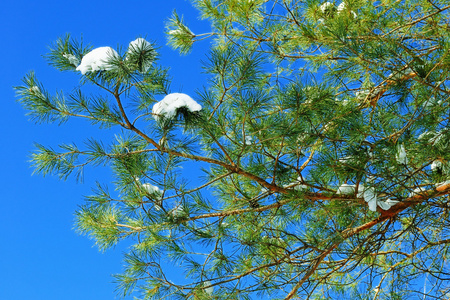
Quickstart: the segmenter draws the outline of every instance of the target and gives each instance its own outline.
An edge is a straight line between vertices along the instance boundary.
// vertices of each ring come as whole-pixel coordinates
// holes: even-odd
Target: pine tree
[[[63,123],[70,118],[85,118],[101,128],[115,129],[116,139],[107,141],[88,139],[84,148],[65,144],[57,150],[40,144],[31,158],[37,173],[57,175],[64,179],[79,172],[85,165],[108,166],[113,172],[115,181],[100,183],[77,213],[76,225],[79,231],[94,238],[99,249],[106,249],[125,240],[132,244],[124,258],[126,269],[116,277],[120,293],[146,299],[378,299],[449,298],[450,205],[450,92],[449,83],[450,57],[449,4],[443,0],[366,1],[348,0],[339,4],[333,2],[278,0],[195,0],[194,4],[212,27],[211,33],[193,34],[184,19],[175,13],[167,24],[168,44],[185,55],[204,39],[214,40],[204,66],[210,80],[193,95],[171,93],[169,71],[157,63],[156,46],[139,37],[122,50],[105,47],[93,49],[68,36],[58,39],[46,57],[59,70],[77,72],[83,84],[74,93],[51,95],[31,72],[16,89],[21,102],[34,121]],[[90,96],[83,90],[91,86],[98,87],[100,96]],[[182,168],[201,170],[204,175],[194,178]],[[174,271],[185,276],[180,282],[170,278]]]

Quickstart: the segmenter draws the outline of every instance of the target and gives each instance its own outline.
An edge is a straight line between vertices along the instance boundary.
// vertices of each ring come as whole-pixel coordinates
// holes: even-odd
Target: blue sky
[[[104,134],[85,122],[71,121],[60,127],[54,124],[36,125],[25,116],[25,110],[17,103],[13,87],[21,84],[21,80],[26,73],[34,69],[38,78],[51,93],[60,90],[69,91],[79,83],[79,77],[73,73],[61,73],[48,65],[42,56],[48,52],[48,46],[59,37],[69,33],[76,38],[83,36],[83,40],[95,47],[126,45],[139,36],[144,36],[160,45],[160,64],[171,68],[170,73],[173,77],[172,92],[184,92],[192,95],[196,89],[200,89],[205,76],[202,72],[200,60],[204,59],[209,42],[205,42],[188,56],[181,56],[167,46],[164,34],[164,24],[174,8],[185,18],[193,32],[207,32],[209,27],[207,21],[200,21],[197,12],[187,0],[143,1],[37,1],[3,0],[0,12],[0,26],[2,69],[0,77],[0,98],[3,104],[3,115],[0,119],[1,128],[0,217],[0,300],[51,300],[56,299],[99,300],[116,298],[115,287],[111,274],[118,273],[122,270],[121,257],[124,245],[101,253],[87,237],[78,235],[73,229],[74,212],[83,201],[81,196],[89,195],[94,182],[102,176],[107,176],[104,170],[90,169],[85,175],[83,183],[79,183],[71,176],[66,182],[50,176],[31,175],[33,170],[28,161],[34,142],[55,146],[62,143],[79,142],[89,136],[100,136]]]

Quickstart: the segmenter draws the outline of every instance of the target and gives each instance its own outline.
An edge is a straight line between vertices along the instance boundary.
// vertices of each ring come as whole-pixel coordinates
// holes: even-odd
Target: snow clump
[[[419,135],[418,138],[420,140],[426,140],[434,146],[442,141],[445,133],[441,130],[438,131],[434,132],[432,132],[426,131]]]
[[[361,90],[356,92],[355,95],[358,100],[364,100],[371,94],[369,89],[361,89]]]
[[[212,285],[213,284],[209,281],[205,281],[203,284],[206,288],[204,290],[208,295],[212,295],[214,291],[214,287],[210,285]]]
[[[358,188],[357,197],[362,198],[366,201],[371,211],[376,211],[378,206],[384,210],[387,210],[399,202],[399,201],[388,199],[385,201],[378,200],[378,198],[373,187],[365,188],[363,184],[359,184]],[[337,190],[336,194],[347,195],[352,195],[355,193],[356,187],[355,185],[347,184],[342,184]]]
[[[347,184],[342,184],[338,189],[336,193],[336,194],[343,195],[351,195],[355,193],[355,185]]]
[[[174,29],[176,30],[171,30],[167,33],[170,35],[175,35],[184,33],[180,30],[180,29]]]
[[[30,86],[30,91],[34,93],[35,94],[39,95],[42,94],[42,93],[39,87],[37,86],[32,86],[31,88]]]
[[[169,119],[173,119],[176,115],[178,108],[186,107],[190,112],[199,112],[203,107],[189,96],[185,94],[181,93],[171,93],[166,96],[160,101],[154,105],[152,109],[152,113],[156,121],[159,121],[159,118],[162,117]]]
[[[383,202],[384,201],[379,201],[377,202],[378,206],[379,206],[384,210],[388,210],[393,206],[400,202],[397,200],[388,199]]]
[[[143,185],[142,183],[142,187],[147,193],[151,194],[155,194],[160,196],[161,195],[163,191],[160,190],[159,187],[152,185],[148,183],[144,183]]]
[[[399,164],[407,165],[408,160],[407,159],[405,148],[403,144],[399,146],[397,150],[396,159]]]
[[[433,96],[432,96],[421,105],[423,106],[421,107],[428,108],[435,106],[441,106],[443,102],[442,100],[435,100],[437,99]]]
[[[337,14],[341,14],[347,10],[347,5],[345,2],[341,2],[338,6],[337,9],[334,4],[330,2],[325,2],[319,6],[319,9],[323,15],[333,18],[337,10]],[[350,12],[355,19],[357,15],[354,11],[350,11]],[[322,19],[317,20],[321,23],[325,21]]]
[[[437,189],[438,188],[442,186],[444,186],[450,184],[450,180],[446,180],[446,181],[438,183],[435,185]]]
[[[76,70],[81,72],[84,76],[88,72],[93,72],[103,70],[107,70],[105,71],[112,70],[114,67],[108,62],[112,59],[119,57],[118,53],[111,47],[100,47],[91,51],[84,56],[83,57],[80,64],[76,69]]]
[[[310,188],[306,185],[302,184],[296,184],[293,188],[294,190],[299,191],[307,190]]]
[[[442,131],[438,131],[435,133],[433,133],[433,137],[428,141],[433,143],[431,144],[434,146],[440,142],[443,138],[444,137],[444,133]]]
[[[418,187],[414,189],[408,196],[408,197],[412,197],[421,193],[426,192],[426,189],[422,187]]]
[[[74,55],[72,54],[63,54],[63,57],[67,59],[69,63],[75,66],[78,66],[80,63],[79,59]]]
[[[130,55],[136,54],[136,52],[142,52],[146,53],[150,52],[154,50],[152,45],[146,40],[142,38],[137,38],[137,39],[129,43],[128,49],[127,52],[127,57],[126,59],[128,60]],[[150,67],[152,62],[150,61],[145,61],[142,66],[142,70],[143,72],[147,72]]]
[[[337,11],[340,12],[344,10],[345,10],[346,6],[346,4],[347,3],[343,2],[339,4],[337,8]]]
[[[136,50],[137,49],[149,50],[153,50],[153,48],[151,44],[149,42],[142,38],[137,38],[137,39],[129,43],[128,49],[127,53],[129,54]]]
[[[319,9],[320,9],[322,13],[324,13],[329,9],[331,9],[334,5],[334,4],[330,2],[326,2],[324,3],[321,5],[320,5]]]
[[[171,214],[173,218],[177,218],[182,217],[186,214],[185,213],[182,206],[181,205],[177,205],[176,207],[172,209],[169,213]]]
[[[291,188],[296,191],[301,191],[308,190],[309,188],[307,185],[301,184],[302,180],[299,176],[297,179],[297,181],[289,183],[290,184],[283,185],[283,188],[291,189]]]
[[[422,133],[418,136],[419,141],[420,140],[425,139],[427,136],[432,134],[432,132],[426,131]]]
[[[437,171],[443,167],[443,163],[441,161],[437,160],[436,160],[432,162],[431,166],[431,170],[434,172],[436,172]]]
[[[347,3],[343,2],[339,4],[337,8],[337,11],[339,15],[342,12],[346,10],[346,4]],[[350,11],[350,12],[353,16],[355,19],[357,16],[357,15],[354,11]]]

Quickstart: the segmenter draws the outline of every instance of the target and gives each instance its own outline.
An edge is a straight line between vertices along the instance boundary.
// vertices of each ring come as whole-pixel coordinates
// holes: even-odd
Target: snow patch
[[[377,207],[377,196],[373,187],[371,187],[364,190],[363,191],[363,197],[365,201],[366,201],[369,207],[369,210],[374,211],[376,211]]]
[[[404,145],[403,144],[399,146],[397,150],[396,159],[399,164],[407,165],[408,162]]]
[[[170,211],[170,213],[174,218],[182,217],[184,215],[184,211],[182,206],[180,205],[177,206],[173,209]]]
[[[185,94],[181,93],[171,93],[166,96],[160,101],[154,105],[152,109],[152,113],[156,121],[159,121],[160,117],[163,117],[169,119],[173,119],[176,115],[178,108],[186,107],[189,111],[194,112],[199,112],[203,107],[189,96]]]
[[[295,186],[293,188],[294,190],[299,191],[309,190],[309,186],[305,185],[306,184],[302,184],[300,183],[304,181],[302,179],[301,177],[297,177],[297,182],[294,182],[289,185],[295,184]]]
[[[399,202],[399,201],[388,199],[384,201],[379,200],[375,191],[374,187],[369,187],[365,188],[363,184],[359,184],[357,194],[357,198],[363,198],[367,203],[369,207],[369,210],[373,211],[377,211],[377,206],[381,207],[383,210],[387,210]],[[355,194],[356,186],[349,184],[342,184],[337,190],[336,194],[347,195],[351,195]]]
[[[82,59],[80,65],[75,69],[80,72],[84,75],[88,72],[93,72],[103,70],[112,70],[114,67],[109,63],[111,60],[119,57],[118,53],[111,47],[99,47],[86,54]]]
[[[426,189],[422,187],[418,187],[416,188],[410,193],[409,193],[408,197],[412,197],[421,193],[426,192]]]
[[[63,54],[63,57],[67,59],[71,65],[78,66],[80,63],[79,59],[74,55],[72,54]]]
[[[137,38],[137,39],[129,43],[128,49],[127,52],[127,58],[128,60],[129,56],[141,52],[147,53],[153,50],[153,46],[146,40],[142,38]],[[142,66],[142,70],[143,72],[147,72],[150,67],[152,63],[151,61],[145,61]]]
[[[301,184],[300,185],[298,184],[294,186],[294,190],[299,191],[301,191],[309,189],[309,187],[307,185]]]
[[[347,106],[349,104],[349,100],[347,99],[345,99],[340,102],[343,106]]]
[[[33,94],[37,95],[41,95],[42,93],[39,87],[37,86],[32,86],[31,88],[30,86],[30,90]]]
[[[343,2],[339,4],[337,8],[337,11],[340,12],[344,10],[345,10],[346,6],[346,4],[347,3]]]
[[[431,165],[431,170],[434,171],[432,172],[437,171],[442,168],[443,164],[441,161],[436,160],[434,161],[433,161]]]
[[[444,136],[444,133],[440,130],[441,131],[434,132],[430,132],[428,131],[424,132],[418,136],[418,139],[423,140],[428,139],[428,142],[432,143],[433,146],[440,142]]]
[[[297,178],[298,181],[289,183],[290,184],[283,185],[283,188],[292,189],[296,191],[301,191],[308,190],[309,188],[307,185],[301,184],[301,178]]]
[[[330,2],[327,2],[323,3],[322,6],[321,4],[319,8],[323,14],[324,13],[326,12],[326,11],[334,6],[334,4]]]
[[[427,136],[433,133],[430,133],[432,132],[426,131],[422,133],[418,136],[418,139],[423,139]]]
[[[171,30],[167,33],[170,35],[175,35],[184,33],[180,30],[180,29],[174,29],[176,30]]]
[[[449,180],[442,182],[438,183],[435,185],[437,189],[438,188],[442,186],[444,186],[450,184],[450,180]]]
[[[336,193],[336,194],[345,195],[351,195],[355,193],[355,185],[346,184],[342,184],[338,189]]]
[[[149,42],[142,38],[137,38],[137,39],[129,43],[129,44],[127,52],[129,54],[133,52],[133,51],[140,50],[150,51],[154,49],[153,48],[151,44]]]
[[[362,90],[356,92],[355,95],[357,99],[361,100],[365,100],[370,94],[370,90],[366,89],[362,89]]]
[[[434,146],[441,141],[443,137],[443,132],[441,131],[437,131],[439,132],[434,133],[434,137],[433,137],[428,141],[432,142],[433,147]]]
[[[432,96],[422,104],[422,107],[427,108],[429,108],[435,106],[441,106],[443,102],[442,100],[438,100],[438,102],[434,96]]]
[[[393,206],[398,203],[400,202],[396,200],[386,199],[388,200],[383,201],[379,201],[377,202],[378,206],[379,206],[384,210],[388,210]]]
[[[158,195],[160,197],[163,192],[163,191],[160,190],[159,187],[152,185],[148,183],[144,183],[143,185],[142,183],[142,188],[148,193],[154,195]]]
[[[205,291],[208,295],[212,295],[214,291],[214,287],[210,285],[212,285],[213,284],[209,281],[205,281],[203,284],[206,288],[204,289]]]
[[[338,14],[346,10],[347,6],[345,2],[342,2],[338,5],[337,10]],[[355,19],[357,16],[357,15],[354,11],[350,11],[350,12],[353,16]]]

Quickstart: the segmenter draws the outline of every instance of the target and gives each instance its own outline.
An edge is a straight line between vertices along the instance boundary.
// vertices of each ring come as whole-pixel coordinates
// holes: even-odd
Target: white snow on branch
[[[422,140],[427,139],[428,139],[428,143],[429,142],[434,146],[442,141],[444,137],[444,132],[441,130],[434,132],[426,131],[419,135],[418,139]]]
[[[149,183],[143,183],[142,185],[139,178],[135,178],[135,180],[138,186],[139,186],[148,194],[154,198],[154,200],[158,200],[156,204],[155,202],[155,208],[156,210],[160,210],[161,209],[162,201],[161,203],[162,197],[162,195],[164,191],[160,189],[160,188]]]
[[[355,94],[356,98],[359,100],[363,100],[367,98],[371,93],[369,89],[362,89],[358,91]]]
[[[158,121],[160,117],[163,117],[169,119],[176,117],[177,110],[180,108],[185,107],[191,112],[199,112],[203,107],[189,96],[185,94],[181,93],[171,93],[166,96],[160,101],[153,106],[152,112],[156,121]]]
[[[338,160],[341,164],[348,165],[353,165],[358,164],[359,160],[361,160],[357,158],[359,157],[355,157],[350,155],[338,159]]]
[[[366,187],[365,188],[363,184],[359,184],[358,188],[357,197],[362,198],[366,201],[369,207],[369,210],[373,211],[377,211],[377,206],[381,207],[383,210],[387,210],[400,201],[388,199],[384,201],[378,199],[377,195],[373,187]],[[347,195],[355,195],[356,186],[351,184],[342,184],[337,190],[336,194]]]
[[[129,43],[128,49],[127,52],[127,58],[128,60],[128,55],[132,55],[133,53],[140,52],[148,52],[153,50],[153,46],[146,40],[142,38],[137,38],[137,39]],[[152,62],[143,62],[142,71],[147,72],[150,67]]]
[[[363,191],[363,197],[364,199],[367,203],[369,207],[369,210],[374,211],[376,211],[378,202],[377,201],[377,196],[373,187],[369,187]]]
[[[75,69],[81,72],[84,76],[87,72],[91,72],[103,70],[112,70],[113,68],[110,63],[111,60],[119,57],[118,53],[114,49],[110,47],[99,47],[86,54],[82,59],[80,65]]]
[[[298,180],[282,186],[287,189],[292,189],[296,191],[301,191],[308,190],[309,188],[307,185],[301,184],[302,181],[300,177],[296,179]]]
[[[338,102],[343,106],[346,106],[350,103],[348,99],[344,99]]]
[[[143,185],[142,183],[142,188],[148,193],[152,195],[157,195],[159,198],[162,194],[164,192],[160,190],[159,187],[153,185],[148,183],[144,183]]]
[[[338,5],[337,10],[338,14],[340,14],[340,13],[345,11],[347,7],[347,6],[345,2],[342,2]],[[354,11],[350,11],[350,12],[353,16],[355,19],[357,16],[357,15]]]
[[[345,10],[346,6],[346,4],[347,3],[343,2],[339,4],[337,8],[337,11],[340,12],[344,10]]]
[[[408,197],[412,197],[421,193],[426,192],[426,189],[422,187],[418,187],[416,188],[410,193],[409,193]]]
[[[441,161],[437,160],[433,161],[431,165],[431,169],[433,172],[437,171],[443,167],[443,163]]]
[[[331,8],[335,5],[334,4],[330,2],[327,2],[323,3],[323,4],[319,6],[319,9],[323,12],[321,13],[325,13],[327,9]]]
[[[407,165],[408,161],[404,145],[403,144],[399,146],[397,150],[396,159],[399,164],[402,164]]]
[[[439,131],[435,133],[433,138],[432,138],[428,141],[432,142],[433,147],[434,146],[441,141],[444,136],[442,131]]]
[[[438,183],[435,185],[437,189],[438,188],[442,186],[444,186],[450,184],[450,180],[446,180],[446,181]]]
[[[418,140],[419,139],[421,140],[426,138],[427,136],[432,134],[432,132],[426,131],[422,133],[418,136]]]
[[[181,31],[183,30],[178,29],[174,29],[176,30],[171,30],[167,33],[170,35],[175,35],[184,33]]]
[[[437,99],[433,96],[432,96],[421,105],[425,108],[429,108],[435,106],[441,106],[443,102],[443,100],[435,100]]]
[[[297,191],[309,190],[308,189],[310,188],[306,185],[302,184],[303,181],[301,177],[299,177],[298,176],[297,181],[292,182],[288,184],[283,185],[284,188],[291,189],[291,188]]]
[[[212,285],[213,284],[209,281],[205,281],[203,284],[206,288],[204,289],[205,291],[208,295],[212,295],[214,291],[214,287],[210,285]]]
[[[336,194],[345,195],[351,195],[355,193],[355,185],[346,184],[342,184],[338,189],[336,193]]]
[[[294,190],[299,191],[308,190],[309,188],[307,185],[301,184],[299,185],[294,186]]]
[[[181,205],[177,205],[176,207],[172,209],[169,213],[175,218],[181,217],[186,214],[185,213],[182,206]]]
[[[74,55],[72,54],[63,54],[63,57],[67,59],[71,65],[78,66],[80,63],[79,59]]]
[[[148,51],[153,50],[153,48],[151,44],[146,40],[142,38],[137,38],[137,39],[129,43],[128,49],[127,52],[129,54],[139,49],[140,50],[144,50]]]
[[[39,96],[43,94],[42,93],[39,87],[37,86],[31,86],[29,90],[34,94]]]
[[[384,201],[377,201],[377,205],[381,207],[384,210],[388,210],[393,206],[398,203],[399,203],[399,201],[390,199],[388,199]]]

